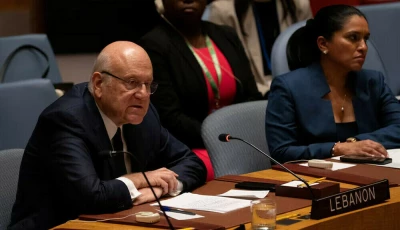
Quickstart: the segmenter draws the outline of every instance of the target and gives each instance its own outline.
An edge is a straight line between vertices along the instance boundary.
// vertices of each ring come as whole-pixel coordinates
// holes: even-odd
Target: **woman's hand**
[[[380,143],[370,140],[361,140],[363,141],[337,143],[335,146],[334,154],[337,155],[359,155],[379,157],[388,157],[388,154],[386,150]]]

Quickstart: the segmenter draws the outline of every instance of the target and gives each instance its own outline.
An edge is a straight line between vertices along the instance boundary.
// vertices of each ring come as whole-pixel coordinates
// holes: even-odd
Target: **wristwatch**
[[[346,142],[355,142],[358,140],[354,137],[350,137],[346,139]]]

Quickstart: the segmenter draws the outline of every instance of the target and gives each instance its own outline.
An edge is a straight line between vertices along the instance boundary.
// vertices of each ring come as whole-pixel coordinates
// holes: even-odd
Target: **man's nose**
[[[137,91],[135,92],[135,96],[141,98],[149,96],[151,94],[148,91],[145,83],[141,83],[139,87],[138,85]]]

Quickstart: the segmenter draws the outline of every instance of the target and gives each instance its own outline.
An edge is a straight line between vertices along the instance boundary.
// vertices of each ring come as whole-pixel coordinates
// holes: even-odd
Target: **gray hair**
[[[109,56],[104,54],[103,52],[101,53],[100,53],[94,63],[92,73],[89,78],[88,84],[88,88],[89,92],[93,94],[93,84],[92,79],[93,73],[98,72],[104,71],[105,70],[109,70],[111,66],[111,62]],[[108,80],[107,81],[108,83]]]

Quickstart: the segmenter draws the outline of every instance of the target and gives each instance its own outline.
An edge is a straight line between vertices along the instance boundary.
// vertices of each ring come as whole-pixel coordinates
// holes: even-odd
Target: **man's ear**
[[[326,53],[325,54],[329,52],[328,43],[328,41],[323,36],[319,36],[317,39],[317,45],[319,49],[322,53]]]
[[[96,98],[101,98],[104,84],[103,84],[104,82],[102,78],[102,75],[98,72],[94,72],[91,77],[93,89],[93,93]]]

